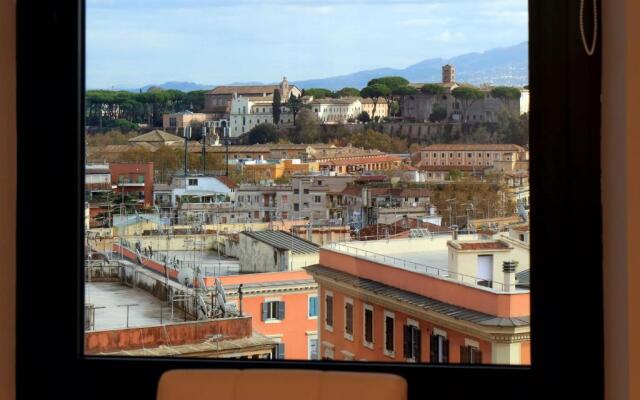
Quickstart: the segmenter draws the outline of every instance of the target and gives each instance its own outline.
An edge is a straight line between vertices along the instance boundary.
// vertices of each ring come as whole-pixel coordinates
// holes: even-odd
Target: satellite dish
[[[189,287],[194,285],[194,273],[193,269],[189,268],[182,268],[178,273],[178,274],[177,278],[180,283],[184,284]]]

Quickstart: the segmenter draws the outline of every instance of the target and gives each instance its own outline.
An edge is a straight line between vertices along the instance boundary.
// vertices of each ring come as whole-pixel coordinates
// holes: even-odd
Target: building
[[[113,186],[111,180],[111,173],[108,163],[95,163],[93,164],[86,164],[85,169],[85,202],[86,204],[85,213],[87,229],[92,228],[105,226],[108,222],[108,218],[101,217],[108,212],[109,206],[109,202],[113,200]]]
[[[163,120],[163,130],[175,133],[182,131],[186,127],[188,127],[195,123],[204,125],[205,121],[213,120],[213,115],[205,113],[196,113],[189,111],[184,111],[182,112],[163,114],[162,118]]]
[[[162,208],[174,208],[183,203],[218,203],[226,201],[231,201],[235,195],[236,186],[235,183],[225,177],[218,177],[199,175],[177,175],[172,178],[171,184],[156,184],[154,188],[154,204]]]
[[[350,156],[335,158],[324,158],[319,161],[320,169],[328,173],[351,174],[360,173],[370,171],[384,171],[395,170],[399,168],[403,159],[396,156],[381,154],[383,155]]]
[[[517,88],[521,96],[517,99],[503,99],[491,97],[491,86],[483,86],[476,88],[484,92],[484,97],[466,106],[453,96],[452,91],[458,87],[472,87],[472,85],[462,83],[458,84],[455,79],[455,67],[448,64],[442,67],[442,82],[437,83],[442,86],[443,92],[436,94],[421,93],[420,89],[425,84],[419,83],[410,84],[419,91],[414,94],[401,96],[400,107],[402,116],[410,120],[421,122],[428,122],[436,104],[442,106],[446,111],[446,119],[453,121],[460,121],[464,119],[468,122],[495,122],[499,114],[504,111],[516,116],[529,112],[529,90],[525,88]]]
[[[430,237],[360,242],[326,245],[320,251],[319,264],[304,268],[318,281],[320,304],[318,335],[321,359],[430,363],[503,364],[530,364],[530,352],[529,291],[516,287],[517,266],[511,262],[508,244],[496,245],[497,241],[468,241],[465,237],[450,242],[448,235]],[[457,264],[449,264],[449,258],[457,259]],[[465,276],[455,270],[470,273]]]
[[[319,171],[319,164],[316,162],[311,162],[305,163],[298,159],[284,159],[277,162],[267,162],[263,160],[247,161],[242,164],[243,174],[247,177],[255,182],[262,181],[271,181],[283,178],[289,178],[296,174],[308,174]]]
[[[108,164],[111,175],[111,182],[114,188],[114,196],[120,198],[124,196],[130,199],[136,199],[138,203],[142,204],[146,207],[151,207],[154,203],[154,166],[153,162],[141,163],[112,163]]]
[[[291,94],[300,97],[301,91],[294,85],[290,85],[284,76],[280,84],[272,85],[249,85],[227,86],[219,86],[205,94],[204,112],[213,114],[213,119],[229,119],[232,111],[232,99],[234,94],[244,97],[259,97],[272,96],[276,89],[280,90],[281,97],[285,102]]]
[[[243,216],[249,221],[258,221],[262,222],[279,221],[294,219],[292,201],[293,203],[293,189],[291,185],[251,185],[243,184],[237,189],[236,201],[234,209],[236,212],[233,216]]]
[[[319,246],[312,242],[303,239],[284,231],[264,230],[266,231],[244,231],[229,240],[225,250],[227,255],[237,257],[240,261],[241,273],[275,272],[299,270],[303,267],[317,263]]]
[[[177,144],[184,144],[184,138],[159,130],[153,130],[146,133],[135,137],[128,140],[130,145],[136,145],[145,144],[150,145],[156,148],[160,147],[164,145],[169,146]]]
[[[273,95],[259,96],[242,96],[234,93],[231,101],[230,124],[230,128],[229,133],[230,137],[237,137],[249,131],[258,125],[266,123],[274,124],[273,115]],[[293,115],[286,106],[287,98],[281,97],[282,104],[279,125],[290,126],[294,123]]]
[[[434,166],[477,167],[493,167],[495,162],[521,162],[528,161],[529,157],[529,151],[521,146],[513,144],[434,144],[426,147],[419,150],[419,155],[416,155],[417,162],[416,166],[422,168]]]
[[[379,117],[381,119],[389,116],[389,111],[388,104],[384,98],[380,98],[375,99],[375,114],[374,111],[374,99],[370,98],[365,98],[361,99],[362,111],[367,113],[371,119],[375,119],[375,117]]]
[[[225,290],[228,301],[236,305],[237,310],[241,308],[243,315],[251,316],[253,330],[277,342],[274,354],[277,359],[313,360],[318,358],[318,342],[317,335],[318,307],[317,284],[305,271],[288,271],[282,272],[247,274],[219,277]],[[240,305],[239,289],[242,284],[242,305]]]
[[[346,123],[350,120],[354,121],[363,110],[362,104],[360,98],[340,98],[336,99],[332,98],[323,98],[321,99],[314,99],[307,103],[307,106],[313,111],[320,122],[324,124],[342,124]]]

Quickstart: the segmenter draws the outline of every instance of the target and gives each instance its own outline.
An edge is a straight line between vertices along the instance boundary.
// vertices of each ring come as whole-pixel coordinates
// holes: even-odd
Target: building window
[[[262,321],[277,320],[284,320],[285,316],[285,303],[282,301],[269,301],[262,303]]]
[[[305,194],[309,194],[309,189],[303,189],[303,193]]]
[[[314,202],[317,203],[321,203],[321,196],[316,195],[315,197],[314,195]]]
[[[363,323],[364,327],[363,332],[363,345],[368,348],[373,349],[373,339],[374,341],[373,332],[373,306],[366,304],[363,305],[364,310],[363,317]]]
[[[170,117],[169,120],[169,125],[171,128],[175,128],[177,125],[176,118],[174,117]]]
[[[295,211],[299,211],[299,203],[295,203],[293,204],[294,210]]]
[[[345,298],[344,311],[344,335],[347,340],[353,341],[353,300],[349,298]]]
[[[313,318],[317,318],[318,312],[318,297],[316,296],[309,296],[308,301],[308,318],[312,319]]]
[[[325,294],[325,329],[329,331],[333,332],[333,296],[332,292],[328,291]]]
[[[479,344],[477,342],[466,339],[465,344],[460,346],[460,364],[482,364],[482,353],[479,348]]]
[[[408,324],[403,326],[403,348],[404,358],[410,361],[418,363],[421,361],[421,331],[419,328],[419,322],[409,319],[408,318],[407,323]]]
[[[197,186],[198,184],[198,179],[195,179],[192,178],[188,179],[188,185],[191,186]]]
[[[271,355],[271,359],[277,359],[281,360],[285,359],[285,344],[283,343],[277,343],[275,348],[272,351]]]
[[[313,334],[308,336],[308,356],[309,360],[317,360],[318,358],[318,340],[317,335]]]
[[[303,202],[303,207],[304,209],[308,209],[309,207],[309,203],[305,202],[304,204]]]
[[[394,357],[395,353],[394,339],[395,319],[394,313],[385,310],[384,315],[384,354],[391,357]]]
[[[446,333],[434,328],[434,333],[430,337],[430,363],[449,363],[449,342],[446,336]]]
[[[299,189],[294,189],[293,192],[295,194],[299,194]]]

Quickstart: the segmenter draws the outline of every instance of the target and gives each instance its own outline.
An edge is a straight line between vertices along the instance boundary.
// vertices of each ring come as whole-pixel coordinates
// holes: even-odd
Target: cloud
[[[438,41],[447,43],[455,41],[462,41],[465,37],[464,33],[458,32],[452,32],[448,30],[445,30],[438,35],[437,38]]]

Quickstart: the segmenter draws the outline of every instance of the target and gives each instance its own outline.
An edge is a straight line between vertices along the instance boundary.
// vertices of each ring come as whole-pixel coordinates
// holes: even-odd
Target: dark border
[[[594,58],[584,55],[578,31],[578,0],[530,0],[530,59],[536,61],[530,65],[531,110],[532,262],[535,267],[532,276],[532,368],[488,366],[476,367],[330,362],[286,362],[154,359],[90,358],[82,357],[82,271],[76,267],[82,261],[83,204],[82,189],[83,167],[82,106],[84,58],[82,0],[42,2],[20,0],[18,6],[18,154],[17,387],[18,399],[32,399],[42,391],[57,398],[61,392],[66,397],[136,399],[153,398],[160,373],[173,368],[294,368],[392,372],[404,376],[409,382],[410,398],[447,397],[527,398],[536,396],[582,398],[603,397],[603,337],[601,213],[600,198],[600,44]]]

